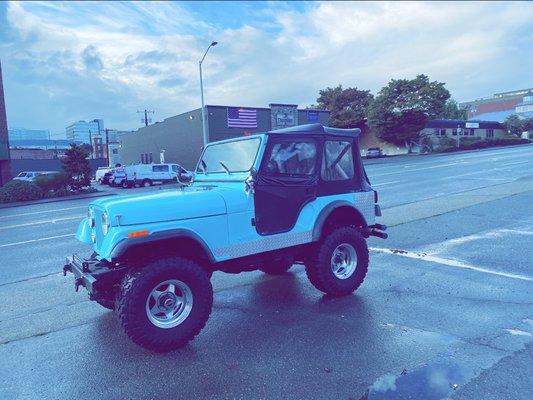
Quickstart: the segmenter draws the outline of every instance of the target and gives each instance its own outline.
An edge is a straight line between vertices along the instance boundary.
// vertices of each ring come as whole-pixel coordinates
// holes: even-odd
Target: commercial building
[[[74,123],[66,127],[66,137],[68,141],[75,142],[80,142],[90,144],[93,138],[103,138],[105,143],[105,132],[104,121],[101,119],[95,119],[90,121],[85,121],[81,120]]]
[[[459,140],[466,137],[476,139],[490,140],[504,137],[506,134],[505,126],[501,123],[493,121],[474,121],[452,120],[432,120],[427,123],[425,127],[421,132],[421,137],[429,138],[434,144],[439,144],[441,138],[450,138]]]
[[[497,93],[492,96],[475,100],[459,103],[459,107],[467,109],[467,115],[468,119],[503,122],[509,116],[515,114],[522,118],[528,118],[533,117],[533,88],[528,88],[507,92]]]
[[[159,162],[162,161],[179,163],[189,169],[194,168],[201,152],[203,141],[201,109],[199,108],[170,118],[126,134],[121,137],[120,157],[124,164]],[[271,130],[311,123],[321,123],[327,125],[329,118],[329,111],[298,109],[297,105],[291,104],[270,104],[268,108],[207,105],[205,110],[208,142],[250,135]]]
[[[9,148],[9,144],[7,124],[7,119],[5,107],[4,93],[3,88],[2,73],[1,62],[0,64],[0,186],[1,186],[11,179],[10,153]]]
[[[24,140],[50,140],[50,131],[48,130],[26,129],[24,128],[12,128],[8,130],[8,136],[10,142]]]

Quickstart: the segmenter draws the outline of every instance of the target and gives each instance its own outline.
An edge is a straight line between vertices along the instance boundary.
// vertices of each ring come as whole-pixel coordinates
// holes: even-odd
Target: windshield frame
[[[203,150],[201,154],[194,170],[194,174],[197,175],[205,176],[205,177],[216,174],[230,175],[232,174],[247,173],[251,171],[254,167],[257,162],[258,155],[260,150],[263,143],[263,135],[251,135],[253,136],[248,136],[209,143]],[[203,168],[199,168],[203,159],[205,153],[209,147],[237,142],[246,140],[248,141],[253,140],[258,140],[258,143],[255,154],[252,160],[251,166],[246,170],[235,171],[231,170],[229,174],[225,170],[222,171],[204,172]]]

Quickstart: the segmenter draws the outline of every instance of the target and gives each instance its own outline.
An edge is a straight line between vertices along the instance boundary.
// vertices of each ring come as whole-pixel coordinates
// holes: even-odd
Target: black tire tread
[[[342,226],[333,230],[326,236],[319,241],[315,248],[306,268],[308,278],[315,288],[327,294],[335,296],[342,296],[347,295],[355,291],[363,282],[367,273],[369,260],[369,256],[368,247],[364,238],[358,229],[352,226]],[[353,275],[345,281],[341,281],[333,275],[330,266],[331,251],[343,241],[348,241],[354,244],[358,259],[357,268]]]
[[[195,337],[204,327],[211,312],[213,299],[213,293],[211,283],[205,271],[194,261],[179,257],[171,257],[156,260],[148,264],[142,269],[132,271],[124,277],[116,302],[115,311],[122,327],[129,338],[137,344],[152,351],[161,352],[173,350],[183,346]],[[192,324],[183,332],[175,332],[178,327],[165,330],[151,326],[162,335],[154,335],[140,323],[141,319],[146,318],[144,305],[140,313],[135,313],[134,303],[139,301],[135,296],[144,290],[147,282],[159,275],[178,270],[185,275],[190,276],[202,284],[205,295],[200,298],[196,295],[194,301],[193,310],[200,317],[190,323],[188,318],[183,324],[187,323]],[[169,331],[174,331],[174,335]]]

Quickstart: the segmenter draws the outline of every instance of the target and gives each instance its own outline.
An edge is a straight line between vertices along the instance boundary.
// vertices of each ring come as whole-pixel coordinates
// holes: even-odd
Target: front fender
[[[81,242],[87,244],[92,244],[91,235],[91,229],[88,222],[87,218],[84,218],[80,223],[77,229],[75,237]]]

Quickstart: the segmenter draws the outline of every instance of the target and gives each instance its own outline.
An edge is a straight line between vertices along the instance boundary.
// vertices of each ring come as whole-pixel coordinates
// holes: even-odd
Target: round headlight
[[[87,217],[88,222],[90,227],[93,228],[95,225],[94,212],[92,208],[88,208]]]
[[[106,211],[102,215],[102,232],[105,236],[108,233],[110,224],[109,223],[109,217]]]

